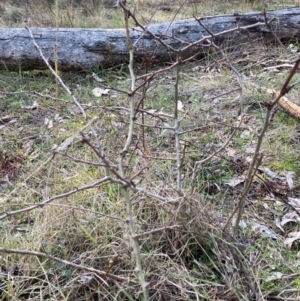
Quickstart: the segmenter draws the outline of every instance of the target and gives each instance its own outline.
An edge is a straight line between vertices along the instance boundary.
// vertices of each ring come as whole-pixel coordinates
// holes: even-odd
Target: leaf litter
[[[268,239],[272,241],[283,241],[288,248],[292,248],[299,240],[299,231],[294,231],[299,219],[296,213],[299,207],[298,191],[294,190],[299,174],[293,171],[276,171],[269,167],[259,167],[248,197],[245,217],[241,223],[241,232],[245,233],[244,243],[258,249],[266,246],[256,244],[261,239]],[[212,215],[209,217],[221,225],[226,217],[223,212],[232,209],[238,198],[245,180],[245,175],[249,162],[249,153],[253,153],[253,142],[256,138],[256,129],[260,127],[260,120],[257,116],[245,119],[235,138],[225,151],[214,157],[210,164],[203,164],[201,171],[196,175],[199,186],[195,190],[195,197],[199,205],[196,209],[187,208],[185,212],[190,212],[194,214],[189,225],[196,221],[202,226],[201,221],[204,217],[199,212],[208,207]],[[187,118],[182,123],[182,129],[187,131],[195,127],[207,127],[203,130],[195,133],[191,136],[187,135],[183,138],[192,142],[182,144],[182,148],[189,147],[184,163],[186,168],[183,178],[190,174],[195,160],[189,159],[195,156],[196,161],[206,156],[222,144],[235,120],[233,117],[238,105],[232,104],[232,98],[225,96],[217,97],[215,103],[205,102],[206,98],[220,94],[215,90],[220,88],[220,93],[232,89],[232,84],[225,88],[219,87],[208,87],[204,79],[214,79],[219,73],[211,69],[205,69],[206,75],[202,76],[202,87],[198,85],[195,77],[195,87],[190,87],[189,96],[182,93],[177,109],[187,114]],[[37,137],[29,142],[21,142],[21,148],[24,158],[20,168],[25,172],[29,172],[25,163],[29,160],[38,165],[44,160],[44,151],[51,155],[54,145],[56,151],[73,153],[74,132],[68,122],[77,122],[80,117],[71,104],[66,111],[67,117],[61,117],[62,112],[58,113],[41,103],[34,114],[40,114],[35,124],[31,124]],[[161,99],[162,103],[149,106],[145,111],[149,113],[146,122],[153,122],[153,132],[148,131],[159,140],[149,143],[150,154],[157,157],[174,159],[173,139],[170,131],[160,128],[173,126],[169,119],[172,115],[172,94],[167,91]],[[119,149],[125,136],[123,130],[125,113],[121,113],[116,109],[112,113],[106,108],[101,107],[101,115],[114,117],[110,124],[100,119],[96,123],[100,135],[107,138],[105,142],[109,155]],[[188,261],[197,254],[204,254],[200,249],[191,255],[186,247],[189,241],[184,241],[183,237],[176,237],[181,234],[170,231],[165,239],[171,243],[162,246],[158,240],[156,247],[160,249],[166,261],[173,256],[179,262]],[[233,258],[234,251],[225,244],[222,252],[214,250],[216,257],[220,255],[226,264],[224,268],[230,280],[239,276],[239,269],[235,264]],[[156,184],[159,189],[168,186],[174,174],[173,169],[154,162],[152,167],[155,171]],[[100,111],[101,97],[109,94],[109,89],[98,88],[97,93],[92,92],[94,96],[100,98],[97,102],[88,102]],[[135,157],[137,166],[142,163],[143,150],[132,148],[132,152]],[[180,279],[186,276],[183,272],[188,266],[175,265],[170,268],[175,270],[174,279],[177,271]],[[111,253],[118,251],[125,259],[127,250],[124,245],[118,246],[115,241]],[[266,278],[267,282],[282,280],[282,272],[272,272],[270,277]],[[88,285],[91,281],[91,277],[78,275],[79,281],[84,285]],[[10,177],[7,172],[4,176],[5,182],[15,183],[18,178]],[[19,111],[20,116],[13,114],[13,120],[21,123],[22,111]],[[89,261],[90,252],[85,250],[81,259]],[[12,129],[13,124],[4,121],[4,125],[7,129]],[[276,202],[288,197],[288,202],[282,203],[279,207]],[[39,150],[40,141],[45,141],[46,148]],[[199,228],[200,236],[206,238],[204,229]],[[233,294],[231,290],[227,296],[227,300],[233,300]],[[70,253],[74,252],[81,247],[74,242],[74,248]],[[158,217],[150,215],[149,220],[154,223]],[[107,195],[101,191],[101,197],[110,201]],[[164,280],[157,275],[153,279],[158,282]],[[160,96],[153,91],[153,99],[157,100]],[[39,184],[36,189],[41,192],[44,184]],[[166,192],[171,194],[173,189],[171,185]],[[140,204],[138,210],[144,211],[144,205]],[[178,213],[168,209],[173,217]],[[280,226],[278,234],[276,227],[276,222]],[[116,124],[122,125],[115,132]],[[75,131],[83,127],[77,124]],[[263,260],[270,262],[268,255]],[[172,75],[168,79],[172,86]],[[109,132],[113,133],[112,137],[106,136]],[[201,270],[195,270],[203,277]],[[177,291],[177,289],[173,288],[167,292]],[[250,115],[258,113],[250,110]],[[168,282],[177,283],[169,278]],[[113,229],[117,231],[117,227],[113,224]],[[66,121],[62,128],[61,121]],[[179,249],[181,256],[176,255]],[[27,132],[21,134],[28,137]],[[252,151],[245,152],[250,147]],[[212,232],[217,230],[209,228]],[[64,110],[63,104],[60,111]],[[61,168],[62,172],[67,169]],[[290,212],[286,213],[287,207]],[[161,266],[157,265],[158,271]],[[159,119],[154,123],[155,118]],[[49,138],[45,139],[46,134]]]

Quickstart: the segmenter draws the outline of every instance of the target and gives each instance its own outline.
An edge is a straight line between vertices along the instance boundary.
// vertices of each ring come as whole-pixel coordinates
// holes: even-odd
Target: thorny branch
[[[144,301],[149,301],[149,295],[142,266],[142,262],[140,248],[138,239],[135,236],[135,231],[133,217],[133,213],[132,202],[130,194],[129,187],[123,186],[123,193],[125,198],[126,204],[127,222],[130,235],[131,244],[133,249],[135,260],[136,266],[136,270],[139,280],[143,294]],[[129,96],[130,112],[130,120],[127,137],[124,147],[119,156],[119,171],[121,176],[125,177],[124,165],[124,161],[125,157],[129,150],[132,141],[134,130],[135,108],[135,103],[133,95]],[[129,67],[131,83],[131,91],[133,92],[135,88],[136,79],[134,71],[134,47],[132,43],[130,38],[129,25],[129,17],[133,16],[122,1],[118,1],[120,5],[123,9],[125,19],[125,23],[127,44],[129,50],[129,54],[130,58],[128,67]]]

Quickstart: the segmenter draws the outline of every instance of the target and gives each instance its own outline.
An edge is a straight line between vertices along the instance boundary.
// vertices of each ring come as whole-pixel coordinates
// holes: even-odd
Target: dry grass
[[[39,1],[33,0],[3,0],[0,5],[0,26],[5,27],[24,27],[24,21],[29,15],[32,22],[32,26],[43,27],[54,27],[58,25],[60,27],[92,27],[111,28],[124,27],[124,19],[118,9],[114,8],[116,1],[93,0],[83,1],[69,0],[59,1],[59,6],[56,8],[55,1],[43,0]],[[299,4],[298,0],[282,1],[279,0],[275,1],[248,1],[244,0],[222,1],[207,0],[203,1],[192,1],[182,0],[178,1],[148,0],[140,0],[136,1],[128,1],[128,6],[144,24],[171,21],[174,19],[181,19],[219,14],[231,14],[238,11],[262,10],[263,8],[272,9],[280,9],[286,7],[295,6]]]
[[[174,98],[175,71],[171,70],[153,79],[145,103],[144,123],[149,125],[143,133],[142,116],[138,113],[132,145],[125,159],[127,177],[140,173],[137,179],[144,190],[174,201],[166,203],[133,190],[130,195],[133,206],[134,227],[138,236],[143,266],[151,300],[254,300],[253,291],[263,300],[284,300],[289,297],[296,300],[300,295],[299,265],[297,260],[298,244],[289,249],[283,244],[285,236],[299,227],[296,223],[285,226],[283,233],[275,224],[290,208],[286,203],[286,196],[277,193],[261,179],[270,179],[264,175],[255,180],[247,200],[243,224],[236,239],[222,229],[234,207],[242,189],[243,183],[230,188],[229,181],[244,174],[247,169],[253,147],[265,113],[264,102],[271,97],[260,91],[260,87],[279,89],[289,69],[272,70],[266,68],[279,64],[277,59],[293,61],[294,55],[275,47],[262,53],[263,45],[257,45],[242,62],[229,53],[230,59],[245,78],[246,113],[249,119],[237,133],[226,149],[201,166],[193,178],[195,162],[207,157],[229,137],[236,122],[239,108],[237,82],[231,70],[217,55],[181,66],[179,98],[184,104],[185,115],[181,123],[182,137],[182,169],[183,197],[176,190],[176,156],[174,134],[162,128],[173,122]],[[0,225],[0,245],[5,248],[41,252],[79,265],[96,269],[105,273],[102,277],[90,271],[73,267],[67,264],[47,258],[13,253],[0,253],[0,300],[142,300],[140,287],[135,271],[135,260],[128,232],[126,208],[121,187],[114,183],[105,183],[58,199],[38,209],[4,218]],[[80,130],[96,144],[78,109],[61,89],[56,101],[56,81],[46,72],[20,72],[0,72],[0,100],[2,104],[0,145],[1,159],[0,212],[4,213],[28,207],[47,199],[93,183],[104,176],[106,170],[98,165],[99,159],[88,145],[81,142]],[[65,82],[71,87],[88,114],[95,119],[93,125],[105,148],[106,157],[112,166],[118,166],[118,156],[126,141],[129,117],[127,96],[112,90],[107,97],[95,98],[91,90],[100,84],[89,74],[70,74],[61,75]],[[297,144],[298,140],[298,123],[281,111],[276,114],[263,146],[264,158],[263,165],[277,172],[293,171],[296,185],[299,177]],[[172,12],[157,10],[157,1],[128,3],[140,17],[156,22],[179,18],[191,17],[193,13],[209,15],[251,9],[251,5],[244,9],[244,1],[235,1],[190,3],[177,12],[182,2],[171,3]],[[93,26],[110,27],[123,26],[121,11],[110,9],[95,11],[93,5],[102,6],[95,0],[80,6],[73,1],[65,1],[60,8],[59,26]],[[28,0],[27,4],[9,1],[0,5],[6,12],[16,9],[24,14],[24,9],[32,14],[37,26],[55,26],[53,19],[55,8],[45,0],[34,6],[34,0]],[[126,66],[121,68],[96,72],[111,87],[128,89],[130,85]],[[58,154],[52,159],[54,147],[74,135],[74,141],[65,154]],[[297,86],[288,96],[296,104],[299,90]],[[6,27],[23,23],[18,21],[2,19]],[[137,67],[137,75],[143,75],[143,65]],[[288,196],[298,197],[299,191],[295,189]],[[282,4],[273,0],[272,7],[277,8]],[[36,100],[38,109],[29,108]],[[268,229],[264,232],[259,229],[263,225]]]

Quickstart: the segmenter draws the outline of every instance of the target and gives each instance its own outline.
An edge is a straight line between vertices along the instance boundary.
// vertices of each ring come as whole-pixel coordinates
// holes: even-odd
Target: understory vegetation
[[[16,71],[0,70],[0,300],[58,300],[62,301],[133,300],[300,300],[300,223],[300,154],[298,147],[300,136],[299,120],[276,105],[269,111],[270,104],[284,85],[299,55],[300,47],[297,41],[289,41],[282,45],[276,42],[266,45],[260,41],[252,41],[235,50],[214,49],[206,55],[182,64],[178,61],[159,65],[140,64],[120,65],[107,69],[97,68],[80,72],[57,72],[72,94],[67,93],[50,70]],[[81,0],[5,0],[0,3],[0,27],[24,27],[24,21],[29,15],[33,27],[72,27],[125,28],[124,10],[113,1]],[[155,23],[207,15],[231,14],[237,11],[273,10],[298,5],[297,1],[167,1],[127,1],[127,6],[142,23]],[[298,68],[289,84],[296,84],[284,97],[299,106]],[[242,199],[248,179],[250,186]],[[128,26],[135,25],[131,17]],[[271,121],[265,129],[266,118]],[[258,142],[261,147],[256,155]],[[263,128],[266,132],[260,139]],[[242,214],[239,221],[237,212]]]

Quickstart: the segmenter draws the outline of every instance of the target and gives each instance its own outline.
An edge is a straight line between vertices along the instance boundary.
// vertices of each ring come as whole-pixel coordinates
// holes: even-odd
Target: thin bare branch
[[[174,103],[175,107],[174,110],[174,131],[175,139],[176,159],[176,163],[177,179],[176,183],[178,193],[181,194],[182,192],[182,176],[181,167],[182,169],[181,162],[181,156],[180,135],[180,130],[179,132],[180,125],[180,121],[181,121],[178,115],[178,107],[179,101],[178,97],[179,93],[179,83],[180,75],[179,68],[181,59],[179,53],[177,57],[176,72],[176,76],[174,88]]]
[[[16,215],[22,213],[34,210],[35,209],[43,207],[46,204],[58,199],[62,198],[67,197],[78,192],[94,188],[107,182],[112,179],[109,177],[104,177],[104,178],[93,183],[92,184],[83,186],[55,196],[47,199],[38,204],[34,205],[21,209],[13,211],[6,212],[0,215],[0,220],[2,220],[10,216]]]
[[[108,286],[108,283],[101,277],[106,276],[107,276],[107,273],[103,271],[93,268],[77,264],[74,263],[57,257],[40,252],[26,250],[12,249],[4,248],[0,247],[0,253],[15,254],[25,255],[30,256],[36,256],[42,258],[48,259],[54,261],[64,264],[64,265],[73,267],[77,269],[84,270],[89,272],[94,273],[101,279],[104,284]],[[124,281],[128,282],[129,280],[128,278],[116,275],[110,274],[107,277],[118,281]]]
[[[57,81],[71,97],[73,101],[79,109],[87,122],[90,130],[93,134],[94,137],[97,141],[98,147],[100,152],[103,153],[103,149],[100,142],[99,138],[91,124],[93,121],[93,119],[91,120],[80,103],[70,89],[66,86],[64,82],[55,70],[53,69],[48,60],[44,55],[43,52],[40,47],[37,43],[31,30],[29,25],[30,21],[30,19],[28,16],[25,27],[27,31],[28,31],[33,44],[38,51],[40,56],[43,60]]]
[[[146,236],[147,236],[161,232],[167,230],[169,230],[180,229],[184,227],[181,225],[173,225],[171,226],[166,226],[159,228],[154,229],[150,231],[145,232],[140,234],[136,234],[134,238],[138,239],[139,238]]]
[[[144,301],[149,301],[149,295],[142,266],[142,262],[139,243],[137,238],[135,238],[135,231],[133,219],[133,215],[132,200],[131,200],[129,187],[123,185],[123,193],[126,203],[126,209],[128,225],[130,236],[131,243],[135,259],[136,266],[136,270],[140,284],[143,294]],[[121,177],[125,177],[124,165],[124,161],[125,157],[129,150],[132,141],[134,130],[135,108],[135,104],[133,95],[129,95],[130,115],[130,119],[128,129],[127,138],[124,146],[119,156],[119,172]],[[135,88],[136,79],[134,71],[134,48],[131,41],[130,37],[129,26],[129,17],[133,17],[135,19],[134,15],[127,9],[121,0],[118,2],[123,9],[125,19],[125,23],[127,44],[129,51],[129,67],[131,82],[131,91],[133,92]]]

